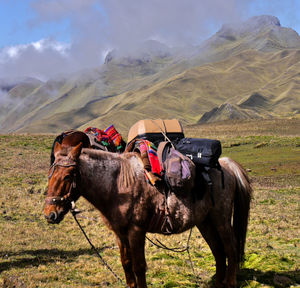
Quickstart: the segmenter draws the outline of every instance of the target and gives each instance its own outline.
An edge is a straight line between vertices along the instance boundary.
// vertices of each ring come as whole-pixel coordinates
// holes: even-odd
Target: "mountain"
[[[152,40],[148,40],[141,43],[137,46],[128,50],[121,51],[115,49],[109,52],[106,57],[104,63],[107,64],[112,61],[117,62],[122,65],[128,64],[129,65],[133,65],[151,62],[155,57],[160,58],[166,58],[170,57],[172,53],[172,49],[166,45],[158,41]]]
[[[299,49],[300,45],[300,38],[297,32],[289,28],[282,27],[277,17],[264,15],[262,16],[255,16],[242,23],[231,23],[223,25],[221,29],[214,35],[198,47],[197,55],[193,60],[194,62],[196,58],[198,64],[219,61],[250,49],[263,52],[275,52],[287,49]]]
[[[218,107],[216,107],[209,111],[203,114],[203,115],[198,122],[200,124],[227,120],[242,119],[255,119],[268,118],[272,118],[271,114],[267,112],[267,108],[272,105],[268,99],[260,94],[255,92],[246,99],[241,102],[241,104],[237,105],[233,104],[225,103]]]
[[[133,50],[123,51],[114,50],[108,53],[104,64],[100,67],[49,80],[44,83],[36,80],[26,84],[21,82],[10,86],[0,84],[0,90],[9,104],[4,109],[0,108],[0,132],[51,132],[56,133],[71,128],[83,129],[88,126],[103,128],[112,123],[121,131],[127,132],[129,127],[135,122],[143,118],[179,118],[184,124],[188,124],[237,119],[281,117],[299,115],[300,107],[300,36],[290,28],[281,27],[279,20],[275,17],[264,15],[251,18],[243,23],[233,23],[224,25],[218,32],[199,46],[189,47],[171,48],[157,41],[151,40],[142,43]]]
[[[32,78],[24,78],[20,79],[0,79],[0,129],[11,124],[9,115],[14,111],[19,114],[26,113],[23,106],[19,104],[24,102],[26,97],[35,91],[37,87],[39,87],[44,83],[39,80]],[[12,121],[13,122],[16,120],[15,113],[14,114]]]
[[[289,28],[281,27],[279,20],[273,16],[257,16],[252,18],[241,24],[228,24],[223,26],[212,38],[208,40],[206,44],[217,47],[227,45],[232,45],[235,51],[240,51],[246,48],[251,48],[259,51],[270,52],[277,51],[282,49],[299,48],[300,42],[300,38],[296,31]]]

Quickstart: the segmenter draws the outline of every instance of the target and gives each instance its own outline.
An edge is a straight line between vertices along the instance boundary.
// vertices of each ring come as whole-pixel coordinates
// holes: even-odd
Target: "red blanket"
[[[138,148],[141,154],[142,160],[144,157],[148,157],[150,164],[151,168],[151,172],[154,174],[161,176],[162,169],[161,168],[157,154],[157,149],[153,143],[147,140],[139,139],[138,139],[135,144],[135,147]]]

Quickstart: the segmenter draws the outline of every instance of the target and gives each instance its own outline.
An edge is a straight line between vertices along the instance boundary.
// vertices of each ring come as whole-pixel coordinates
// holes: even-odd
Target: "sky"
[[[0,78],[8,77],[12,78],[28,76],[37,78],[44,81],[60,73],[69,73],[79,70],[101,65],[107,52],[114,48],[129,50],[142,41],[150,39],[156,39],[170,46],[195,45],[199,44],[219,30],[224,23],[242,21],[254,16],[267,14],[278,17],[282,26],[291,28],[300,33],[300,0],[190,0],[0,0]]]

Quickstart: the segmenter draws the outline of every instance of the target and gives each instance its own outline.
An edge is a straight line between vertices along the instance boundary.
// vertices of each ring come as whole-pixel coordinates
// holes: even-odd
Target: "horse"
[[[200,187],[203,191],[201,199],[195,199],[192,192],[181,195],[169,191],[167,198],[162,190],[148,183],[144,175],[144,169],[138,155],[134,152],[119,154],[105,151],[82,148],[82,142],[75,147],[62,145],[57,142],[55,146],[55,161],[50,167],[48,177],[48,189],[45,201],[44,212],[45,217],[50,224],[59,224],[79,197],[83,197],[98,209],[105,223],[114,233],[119,247],[122,265],[128,287],[147,288],[146,277],[145,242],[146,233],[163,233],[161,227],[150,224],[154,217],[161,217],[161,212],[167,206],[169,219],[172,223],[172,233],[177,234],[196,226],[210,247],[216,262],[216,282],[214,287],[223,287],[230,288],[236,286],[236,275],[239,265],[243,258],[249,214],[252,191],[251,185],[247,174],[240,164],[229,158],[225,157],[219,160],[223,173],[223,184],[221,173],[218,169],[211,169],[210,174],[213,183],[212,190],[214,201],[213,201],[207,184],[202,183]],[[198,174],[196,181],[200,181]]]

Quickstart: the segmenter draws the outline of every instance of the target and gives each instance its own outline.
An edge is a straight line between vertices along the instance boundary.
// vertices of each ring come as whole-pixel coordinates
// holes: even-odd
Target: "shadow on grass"
[[[16,252],[8,252],[0,251],[0,273],[4,271],[9,270],[15,268],[25,268],[29,266],[37,266],[45,264],[52,263],[58,261],[71,262],[75,260],[78,256],[85,255],[95,255],[95,252],[90,249],[79,249],[75,251],[69,251],[57,249],[39,249],[35,250],[24,250]],[[100,252],[110,247],[104,247],[100,249],[96,249]]]
[[[266,271],[266,272],[255,269],[250,269],[244,268],[239,271],[237,278],[237,287],[259,287],[255,285],[249,283],[253,281],[257,282],[257,285],[266,285],[277,288],[290,287],[293,285],[300,285],[300,270],[292,271],[279,272],[271,271]],[[216,278],[215,274],[209,282],[209,287],[214,287],[215,282]]]
[[[278,287],[289,287],[292,285],[299,284],[300,282],[300,271],[296,270],[297,271],[288,271],[282,272],[268,271],[264,272],[259,270],[249,269],[243,268],[245,269],[241,269],[238,275],[238,283],[242,285],[244,283],[246,283],[254,280],[255,281],[261,284],[269,285],[277,288]]]

